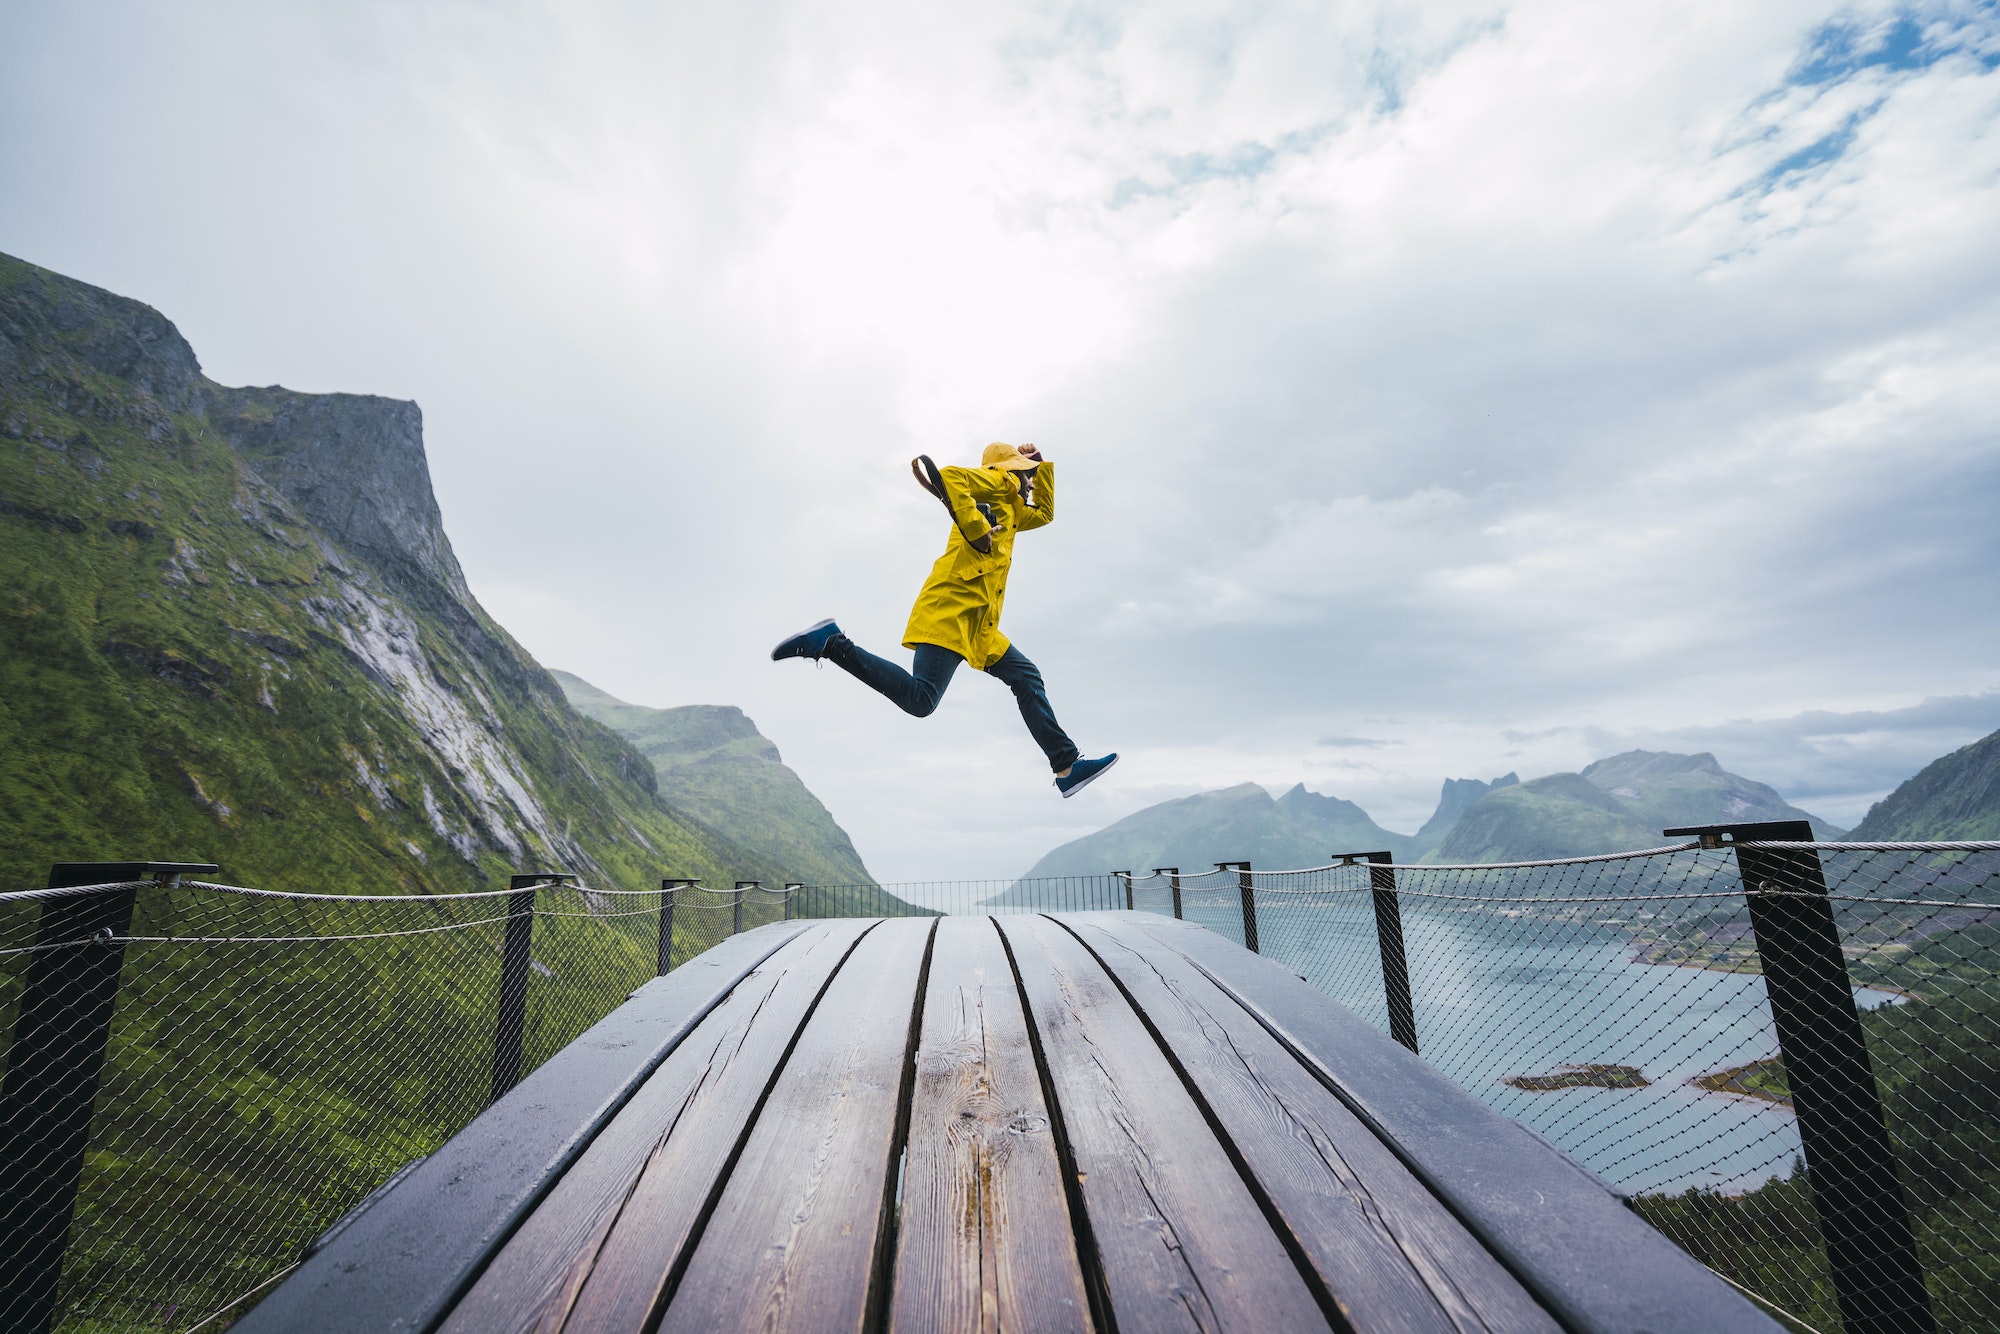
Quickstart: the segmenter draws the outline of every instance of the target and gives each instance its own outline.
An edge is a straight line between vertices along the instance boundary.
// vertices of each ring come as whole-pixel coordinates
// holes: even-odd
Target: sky
[[[1151,802],[1246,781],[1339,794],[1404,832],[1428,816],[1443,778],[1562,772],[1628,748],[1701,750],[1841,825],[1929,761],[2000,724],[2000,4],[1726,2],[1118,3],[268,3],[0,2],[0,250],[151,303],[176,321],[215,380],[415,399],[447,528],[476,596],[540,659],[638,704],[736,703],[756,719],[886,880],[995,877]],[[998,681],[962,671],[936,716],[910,719],[835,669],[767,661],[772,643],[822,616],[891,657],[946,523],[906,470],[915,453],[970,464],[986,441],[1036,442],[1058,468],[1058,522],[1020,540],[1003,627],[1043,670],[1059,717],[1087,753],[1124,757],[1096,786],[1063,802]]]

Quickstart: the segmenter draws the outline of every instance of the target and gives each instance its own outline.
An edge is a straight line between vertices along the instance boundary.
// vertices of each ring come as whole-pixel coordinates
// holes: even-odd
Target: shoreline
[[[1782,1075],[1781,1057],[1773,1056],[1748,1062],[1691,1078],[1689,1083],[1704,1091],[1748,1097],[1789,1109],[1794,1105],[1790,1094],[1753,1086],[1749,1081],[1768,1073]]]

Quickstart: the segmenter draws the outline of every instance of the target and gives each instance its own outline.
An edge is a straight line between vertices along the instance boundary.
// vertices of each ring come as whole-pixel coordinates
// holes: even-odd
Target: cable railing
[[[1504,864],[1395,864],[1388,852],[1355,851],[1313,868],[1260,872],[1245,861],[1061,879],[890,884],[884,891],[939,912],[1001,913],[1128,909],[1192,920],[1289,967],[1626,1195],[1634,1208],[1712,1268],[1812,1329],[2000,1329],[2000,842],[1815,843],[1804,825],[1670,830],[1688,840],[1633,852]]]
[[[737,932],[792,916],[799,886],[743,881],[719,891],[692,879],[664,879],[660,891],[605,890],[563,873],[516,874],[506,888],[450,895],[351,895],[253,888],[208,879],[210,864],[60,864],[46,888],[0,893],[0,1033],[7,1073],[0,1087],[0,1329],[192,1328],[277,1279],[334,1222],[400,1169],[434,1150],[527,1073],[622,1003],[639,986]]]
[[[558,873],[527,873],[482,894],[351,896],[247,888],[205,878],[214,867],[59,867],[49,889],[0,894],[0,1035],[11,1035],[0,1105],[0,1288],[12,1328],[190,1328],[261,1292],[366,1194],[443,1141],[642,984],[739,931],[805,917],[1142,911],[1193,921],[1282,963],[1596,1174],[1685,1249],[1797,1322],[1822,1331],[1935,1328],[2000,1328],[2000,843],[1818,843],[1739,826],[1641,852],[1507,864],[1397,864],[1382,851],[1333,855],[1323,867],[1265,872],[1243,862],[1053,878],[842,885],[664,880],[659,891],[604,890]],[[23,1300],[41,1302],[42,1324],[17,1320]]]

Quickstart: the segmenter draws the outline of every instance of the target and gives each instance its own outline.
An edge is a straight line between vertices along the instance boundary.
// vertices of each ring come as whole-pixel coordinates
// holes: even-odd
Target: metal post
[[[784,914],[783,920],[788,921],[792,920],[794,915],[794,899],[796,894],[806,888],[803,883],[786,882],[785,887]]]
[[[50,869],[49,889],[125,883],[121,888],[48,898],[43,903],[34,951],[29,958],[0,1101],[0,1330],[10,1334],[42,1334],[51,1326],[122,969],[124,947],[136,901],[136,881],[151,879],[168,888],[183,874],[213,874],[214,864],[134,863],[58,863]]]
[[[1844,1328],[1850,1334],[1923,1334],[1936,1328],[1919,1264],[1908,1203],[1897,1176],[1893,1152],[1817,851],[1734,846],[1800,1134],[1807,1172]],[[1814,834],[1805,820],[1669,829],[1666,836],[1698,836],[1706,847],[1762,842],[1812,842]]]
[[[684,878],[663,878],[661,882],[657,973],[662,976],[671,970],[672,926],[678,891],[681,887],[697,885],[699,880]]]
[[[1134,892],[1132,874],[1129,870],[1111,872],[1113,876],[1122,879],[1124,887],[1125,908],[1128,912],[1134,910]]]
[[[491,1099],[497,1101],[519,1082],[525,1029],[525,1007],[530,966],[536,887],[575,879],[569,874],[523,874],[510,877],[510,893],[504,935],[492,1065]]]
[[[1253,953],[1260,952],[1251,862],[1246,861],[1215,863],[1218,870],[1236,869],[1239,873],[1239,884],[1245,945]]]
[[[1378,852],[1333,854],[1344,865],[1353,865],[1364,859],[1369,864],[1371,889],[1390,1032],[1393,1039],[1414,1053],[1419,1049],[1392,852]]]
[[[752,880],[750,881],[737,881],[735,898],[732,907],[732,927],[731,934],[740,934],[743,929],[743,904],[748,889],[753,888],[762,889],[760,881]]]
[[[1173,918],[1182,919],[1182,889],[1179,867],[1154,868],[1153,875],[1168,874],[1170,879]]]

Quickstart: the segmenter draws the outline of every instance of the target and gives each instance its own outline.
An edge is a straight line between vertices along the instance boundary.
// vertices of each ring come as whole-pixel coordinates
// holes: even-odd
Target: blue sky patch
[[[1900,72],[1924,69],[1954,55],[1971,55],[1989,69],[2000,63],[2000,51],[1994,38],[2000,37],[2000,0],[1980,0],[1960,12],[1965,18],[1926,21],[1910,8],[1898,9],[1890,19],[1866,21],[1854,14],[1841,15],[1820,26],[1810,37],[1805,54],[1786,80],[1789,85],[1809,87],[1839,83],[1871,68]]]

